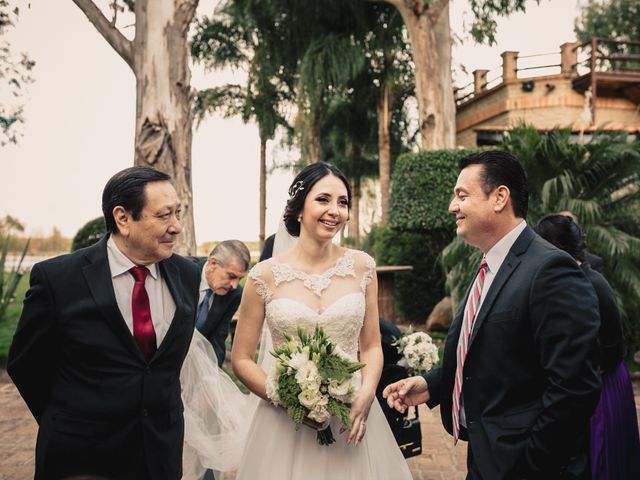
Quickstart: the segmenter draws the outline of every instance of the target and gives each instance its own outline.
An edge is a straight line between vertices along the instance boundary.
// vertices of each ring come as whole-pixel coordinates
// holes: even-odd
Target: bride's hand
[[[360,391],[351,407],[350,414],[350,418],[352,426],[347,439],[347,443],[354,443],[356,446],[363,438],[366,431],[366,423],[373,400],[375,397],[375,392],[366,392]],[[345,431],[344,426],[340,433]]]

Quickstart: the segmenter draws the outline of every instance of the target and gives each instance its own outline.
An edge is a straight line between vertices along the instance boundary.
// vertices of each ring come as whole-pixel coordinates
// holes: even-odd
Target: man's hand
[[[403,414],[408,406],[414,406],[428,401],[430,397],[426,380],[421,376],[414,376],[388,385],[383,392],[383,397],[386,398],[388,405],[392,408],[394,408]]]

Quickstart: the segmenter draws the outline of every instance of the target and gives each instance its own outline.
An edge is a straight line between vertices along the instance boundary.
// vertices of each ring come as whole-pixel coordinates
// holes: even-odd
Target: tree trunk
[[[259,250],[262,251],[264,246],[265,237],[266,209],[266,150],[267,138],[264,134],[260,133],[260,142],[259,189]]]
[[[311,112],[311,117],[310,126],[308,134],[308,145],[307,143],[308,154],[307,161],[309,165],[321,161],[322,157],[321,142],[321,135],[323,115],[319,112]]]
[[[151,166],[170,175],[182,204],[182,220],[183,232],[178,238],[176,252],[182,254],[195,254],[196,246],[193,216],[193,206],[191,172],[192,114],[192,92],[190,86],[189,53],[187,39],[188,28],[195,14],[198,0],[135,0],[136,35],[133,41],[127,40],[114,25],[109,22],[92,0],[73,0],[98,31],[133,70],[136,80],[136,123],[134,164]]]
[[[388,83],[384,81],[379,94],[377,104],[378,138],[379,162],[379,170],[381,197],[381,225],[386,225],[388,221],[390,186],[390,132],[391,114],[390,110],[391,100],[391,91]]]
[[[350,223],[350,227],[349,232],[351,237],[351,227],[353,227],[353,232],[354,248],[359,249],[361,248],[360,228],[359,214],[360,210],[361,186],[361,180],[359,176],[353,180],[352,191],[352,203]]]
[[[136,114],[135,165],[149,165],[170,175],[182,204],[182,220],[183,231],[175,251],[184,255],[195,255],[196,245],[194,226],[191,169],[192,121],[192,92],[190,87],[189,52],[187,40],[188,27],[195,13],[197,1],[165,0],[135,0],[136,34],[134,41],[134,72],[136,76]]]
[[[416,97],[418,105],[422,150],[430,150],[455,147],[455,107],[451,74],[451,37],[449,17],[449,0],[434,0],[429,4],[421,0],[386,0],[397,8],[403,19],[409,34],[415,68]]]

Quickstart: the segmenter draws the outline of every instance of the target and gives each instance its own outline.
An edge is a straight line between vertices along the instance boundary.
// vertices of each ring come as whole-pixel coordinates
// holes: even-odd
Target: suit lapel
[[[521,262],[519,256],[526,251],[535,235],[533,231],[526,227],[516,240],[512,246],[495,277],[476,317],[470,339],[468,344],[470,348],[482,325],[489,314],[500,292],[510,277]]]
[[[162,277],[166,283],[176,307],[175,313],[168,330],[162,342],[159,346],[153,358],[161,354],[167,347],[175,336],[184,318],[184,299],[182,295],[182,290],[179,286],[180,282],[178,269],[170,259],[162,261],[158,263]]]
[[[113,286],[107,254],[107,245],[108,236],[105,236],[100,242],[87,250],[85,256],[89,263],[82,270],[90,291],[98,308],[107,322],[110,324],[116,334],[133,354],[144,360],[142,354],[137,346],[131,333],[118,307]]]

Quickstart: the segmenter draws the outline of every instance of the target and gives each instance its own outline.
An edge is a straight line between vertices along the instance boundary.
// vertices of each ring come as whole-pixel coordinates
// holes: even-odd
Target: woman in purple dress
[[[603,276],[591,268],[584,256],[585,248],[582,232],[577,224],[569,217],[558,214],[544,216],[533,229],[542,237],[560,249],[570,254],[580,265],[586,276],[591,282],[598,297],[601,320],[599,339],[601,355],[602,391],[600,400],[591,419],[590,455],[593,480],[619,480],[640,478],[640,444],[637,419],[632,384],[628,370],[623,360],[624,352],[622,328],[614,292]]]

